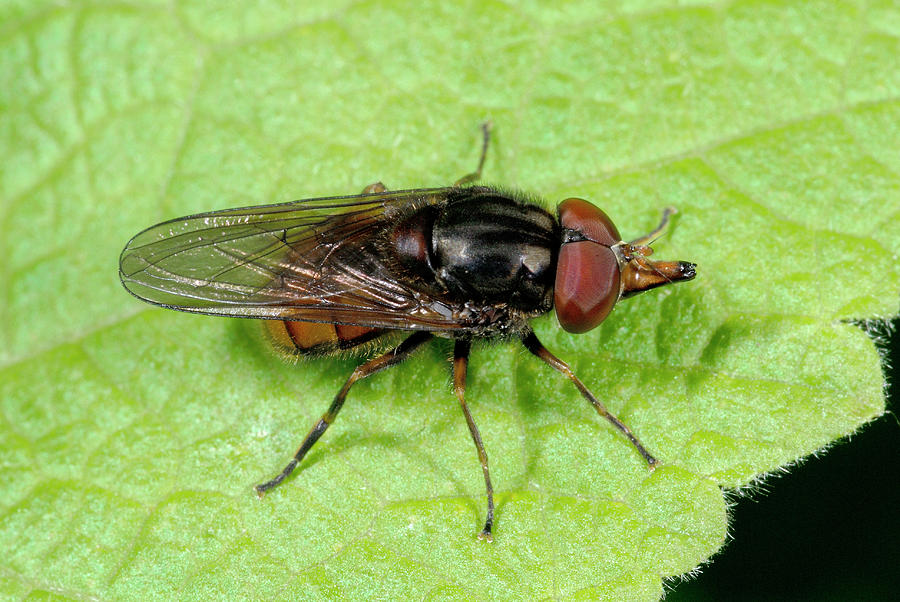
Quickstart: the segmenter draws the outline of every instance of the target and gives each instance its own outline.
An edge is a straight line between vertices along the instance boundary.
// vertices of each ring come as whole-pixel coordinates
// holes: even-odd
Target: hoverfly
[[[399,330],[410,333],[398,346],[357,366],[280,474],[254,488],[260,496],[285,480],[336,418],[353,383],[403,361],[435,336],[454,340],[453,385],[483,470],[487,500],[486,522],[478,537],[491,541],[494,516],[493,491],[484,444],[464,398],[468,359],[473,339],[519,339],[530,352],[570,379],[595,409],[630,441],[652,470],[658,463],[636,436],[593,395],[565,363],[540,344],[528,321],[555,308],[560,325],[570,333],[585,333],[601,323],[619,300],[662,285],[695,278],[694,263],[650,261],[651,244],[663,231],[673,210],[667,209],[658,228],[646,236],[624,243],[608,215],[584,199],[568,198],[559,205],[557,217],[519,194],[473,183],[480,179],[490,138],[490,123],[485,124],[478,168],[449,187],[390,191],[378,181],[359,194],[210,212],[170,220],[144,230],[129,241],[120,257],[120,280],[131,294],[154,305],[196,313],[267,320],[275,344],[294,354],[312,356],[357,347]]]

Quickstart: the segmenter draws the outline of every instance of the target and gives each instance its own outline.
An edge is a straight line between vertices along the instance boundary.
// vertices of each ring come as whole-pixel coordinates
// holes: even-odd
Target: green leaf
[[[880,360],[870,340],[850,320],[890,317],[898,312],[900,229],[900,70],[900,13],[892,2],[737,2],[711,5],[676,2],[591,3],[410,2],[102,3],[8,2],[0,3],[0,489],[0,592],[9,597],[114,598],[511,598],[656,599],[665,579],[689,572],[712,556],[726,540],[727,517],[722,488],[743,488],[846,435],[884,412]],[[548,317],[536,321],[537,333],[639,436],[664,465],[651,474],[628,443],[592,411],[571,385],[512,343],[475,347],[467,396],[489,453],[498,506],[494,544],[474,538],[484,516],[484,488],[473,445],[448,383],[448,343],[439,341],[408,363],[355,385],[337,424],[324,436],[294,477],[259,502],[251,486],[276,474],[359,360],[341,357],[287,365],[265,351],[255,323],[182,314],[146,306],[129,297],[116,280],[116,257],[131,234],[164,219],[204,210],[353,192],[378,179],[396,188],[446,185],[472,169],[478,154],[478,124],[487,117],[496,123],[485,179],[541,194],[549,205],[573,194],[603,206],[628,239],[650,230],[667,204],[680,209],[672,231],[655,245],[658,256],[697,262],[697,280],[627,300],[590,335],[568,336]]]

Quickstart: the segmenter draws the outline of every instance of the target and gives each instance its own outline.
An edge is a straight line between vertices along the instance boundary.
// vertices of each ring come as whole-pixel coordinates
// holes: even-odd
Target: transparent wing
[[[406,211],[439,202],[446,194],[445,187],[305,200],[282,204],[217,211],[171,220],[152,227],[133,237],[120,256],[120,278],[128,291],[147,302],[185,311],[226,316],[346,323],[399,329],[454,330],[462,327],[454,317],[453,308],[422,293],[408,279],[398,276],[379,247],[384,229]]]

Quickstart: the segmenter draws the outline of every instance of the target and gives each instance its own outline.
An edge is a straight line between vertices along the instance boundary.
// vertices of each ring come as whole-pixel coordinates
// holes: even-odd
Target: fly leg
[[[546,349],[531,330],[522,338],[523,344],[529,351],[549,365],[569,378],[582,394],[594,407],[598,414],[607,420],[620,431],[624,434],[648,464],[651,471],[660,463],[646,450],[643,445],[627,426],[608,410],[587,388],[577,377],[568,365]]]
[[[670,217],[678,211],[673,207],[666,207],[663,212],[663,215],[659,224],[654,230],[647,234],[627,243],[628,245],[637,247],[651,244],[658,238],[664,234],[669,224]]]
[[[477,181],[481,178],[482,169],[484,165],[489,144],[492,125],[492,121],[487,121],[482,124],[483,140],[479,162],[476,171],[462,177],[453,184],[453,187],[458,187],[470,184]]]
[[[401,362],[406,359],[418,348],[433,337],[429,332],[415,332],[394,349],[357,367],[347,380],[336,396],[328,409],[310,430],[292,459],[280,474],[271,480],[256,486],[255,490],[260,497],[267,491],[279,485],[296,467],[308,452],[336,418],[352,385],[362,379]]]
[[[378,181],[374,183],[367,186],[363,189],[362,194],[366,194],[381,193],[387,190],[385,186],[382,182]]]
[[[471,346],[470,342],[466,340],[457,340],[455,344],[453,370],[454,390],[460,404],[473,440],[476,446],[485,481],[487,500],[487,513],[485,525],[477,538],[491,542],[494,510],[493,491],[489,473],[488,460],[479,431],[468,408],[464,398],[468,359]]]
[[[463,176],[454,183],[452,187],[458,187],[470,184],[479,180],[481,177],[482,170],[485,162],[490,139],[490,132],[492,128],[492,122],[487,121],[482,124],[483,139],[479,162],[476,171]],[[386,187],[382,182],[378,181],[364,188],[361,194],[370,194],[386,192]]]

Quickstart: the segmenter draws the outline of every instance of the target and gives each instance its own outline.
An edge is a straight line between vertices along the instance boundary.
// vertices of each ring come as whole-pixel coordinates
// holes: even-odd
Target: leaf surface
[[[900,14],[890,2],[560,3],[442,2],[168,3],[136,0],[125,4],[0,3],[0,445],[0,592],[10,597],[111,598],[511,598],[656,599],[665,579],[689,572],[716,552],[726,539],[727,518],[722,489],[743,487],[845,436],[884,411],[880,360],[869,338],[848,320],[889,317],[898,313],[900,225],[900,70]],[[448,384],[448,342],[436,343],[408,363],[356,385],[339,419],[292,478],[259,502],[251,487],[278,472],[358,361],[341,357],[287,365],[267,353],[254,323],[181,314],[144,306],[124,293],[115,276],[118,253],[131,235],[160,220],[207,210],[353,192],[378,179],[395,188],[444,186],[471,170],[477,158],[478,124],[487,117],[496,124],[485,180],[538,193],[551,206],[568,195],[589,198],[607,211],[627,239],[651,230],[665,205],[680,209],[672,230],[655,244],[657,256],[697,262],[697,280],[627,300],[592,334],[568,336],[548,317],[536,321],[537,333],[641,438],[664,465],[650,474],[629,444],[594,413],[570,384],[512,344],[475,346],[466,395],[487,447],[498,501],[496,540],[491,546],[475,539],[484,514],[483,483],[472,442]]]

